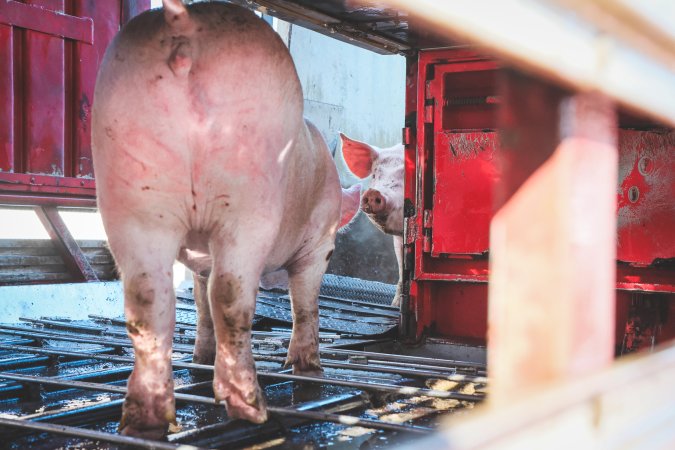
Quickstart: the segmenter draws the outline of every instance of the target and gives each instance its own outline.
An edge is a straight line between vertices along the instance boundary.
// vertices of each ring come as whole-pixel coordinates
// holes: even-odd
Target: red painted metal
[[[60,37],[83,42],[89,44],[93,44],[93,22],[91,18],[64,14],[62,2],[53,1],[40,4],[36,3],[32,5],[23,3],[13,0],[0,1],[0,23],[31,30]],[[59,8],[54,10],[46,7]]]
[[[675,130],[649,131],[622,130],[619,136],[620,148],[620,174],[618,198],[618,244],[617,259],[639,265],[648,265],[658,259],[666,259],[675,257],[675,240],[672,236],[675,232]]]
[[[55,206],[42,206],[35,209],[38,217],[47,231],[49,235],[70,273],[75,276],[75,281],[98,281],[95,271],[94,271],[60,216]]]
[[[95,205],[95,186],[91,161],[90,114],[96,73],[106,48],[124,20],[150,7],[150,0],[118,0],[105,2],[90,0],[33,0],[22,3],[10,0],[0,0],[0,202],[15,204]]]
[[[494,188],[506,168],[512,173],[526,173],[543,162],[535,156],[515,167],[495,164],[500,152],[497,142],[495,114],[501,106],[502,99],[494,84],[494,74],[500,70],[495,63],[467,50],[441,49],[421,52],[408,60],[406,95],[406,158],[405,193],[406,205],[404,270],[410,293],[403,307],[403,334],[412,341],[427,335],[438,335],[463,339],[484,335],[487,319],[485,315],[467,330],[462,321],[477,314],[486,299],[479,294],[467,296],[456,294],[460,288],[488,282],[488,230],[494,204],[504,200],[494,195]],[[622,125],[642,128],[637,130],[619,130],[618,234],[616,288],[620,290],[673,293],[675,289],[675,181],[675,149],[673,145],[675,133],[624,115]],[[518,135],[500,130],[500,139],[510,142],[518,139]],[[557,130],[548,131],[541,129],[540,133],[556,135]],[[617,327],[623,330],[625,320]],[[529,98],[522,101],[537,101]]]

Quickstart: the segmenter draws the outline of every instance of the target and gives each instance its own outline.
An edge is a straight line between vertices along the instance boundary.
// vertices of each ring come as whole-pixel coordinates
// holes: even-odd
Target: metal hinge
[[[423,217],[423,252],[431,252],[431,234],[433,219],[433,215],[431,210],[424,210]]]
[[[424,122],[427,123],[433,123],[434,113],[434,106],[435,105],[431,104],[429,105],[425,105],[424,110]]]
[[[431,85],[432,87],[432,80],[428,80],[425,84],[425,95],[424,118],[424,123],[432,123],[434,116],[434,110],[435,98],[433,97]]]
[[[404,127],[402,130],[402,141],[403,145],[410,145],[412,142],[412,128],[410,127]]]

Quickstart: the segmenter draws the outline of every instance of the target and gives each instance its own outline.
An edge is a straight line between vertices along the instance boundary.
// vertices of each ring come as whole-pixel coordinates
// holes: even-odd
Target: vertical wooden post
[[[616,113],[612,104],[601,96],[589,94],[572,95],[544,82],[510,71],[505,71],[500,86],[503,105],[500,115],[501,148],[499,153],[503,176],[496,189],[496,213],[491,224],[491,259],[490,264],[488,354],[491,383],[491,403],[498,404],[515,400],[531,387],[602,368],[612,363],[614,348],[615,266],[616,238],[616,198],[618,162]]]

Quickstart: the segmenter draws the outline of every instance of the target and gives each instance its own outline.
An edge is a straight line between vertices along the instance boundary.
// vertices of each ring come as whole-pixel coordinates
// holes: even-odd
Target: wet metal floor
[[[260,384],[264,388],[270,411],[270,420],[262,426],[228,419],[224,407],[215,404],[211,387],[213,367],[190,363],[194,339],[194,306],[188,291],[179,294],[178,321],[174,338],[174,358],[178,427],[170,431],[167,443],[119,436],[116,432],[127,379],[133,364],[133,351],[126,335],[123,318],[92,315],[89,320],[76,321],[60,318],[25,318],[21,324],[0,324],[0,438],[7,449],[96,448],[175,448],[182,444],[203,448],[347,449],[384,448],[431,433],[442,416],[457,410],[471,408],[484,398],[486,386],[485,369],[483,364],[364,351],[367,346],[392,341],[393,327],[377,333],[392,317],[391,310],[370,300],[349,301],[334,292],[322,299],[321,355],[324,372],[322,376],[296,376],[282,366],[290,336],[289,323],[273,314],[258,314],[253,334],[253,348]],[[266,292],[267,306],[280,310],[287,307],[282,294]],[[361,317],[358,327],[373,326],[360,334],[352,317]]]

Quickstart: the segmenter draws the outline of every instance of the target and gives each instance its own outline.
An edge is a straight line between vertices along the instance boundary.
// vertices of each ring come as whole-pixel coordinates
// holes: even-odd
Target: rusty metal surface
[[[119,0],[107,2],[95,2],[84,0],[35,0],[25,3],[3,0],[0,7],[0,202],[15,204],[44,204],[88,206],[95,206],[95,187],[91,160],[90,123],[90,112],[97,69],[108,44],[118,30],[122,20],[150,7],[150,0]]]

